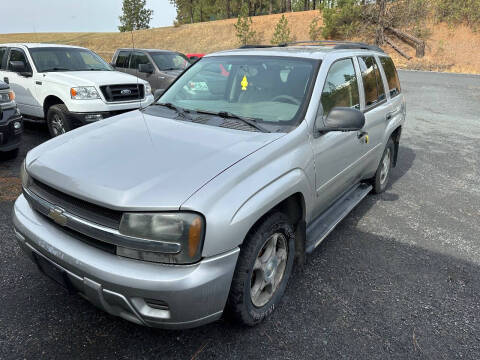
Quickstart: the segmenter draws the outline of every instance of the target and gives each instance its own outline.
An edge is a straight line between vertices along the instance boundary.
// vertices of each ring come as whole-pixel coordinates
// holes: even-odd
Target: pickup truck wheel
[[[242,246],[233,278],[225,313],[240,323],[251,326],[255,325],[271,314],[280,301],[292,271],[295,252],[295,240],[293,227],[283,213],[277,212],[270,215],[252,229]]]
[[[375,176],[372,180],[373,192],[377,194],[384,192],[389,182],[395,148],[392,139],[389,139],[383,155],[379,165],[376,172]]]
[[[68,111],[67,107],[63,104],[58,104],[50,107],[47,113],[47,123],[48,127],[51,137],[55,137],[63,134],[68,131],[72,129],[71,123],[68,117]]]
[[[19,149],[18,148],[7,152],[0,152],[0,159],[4,159],[8,160],[13,159],[17,157],[19,153]]]

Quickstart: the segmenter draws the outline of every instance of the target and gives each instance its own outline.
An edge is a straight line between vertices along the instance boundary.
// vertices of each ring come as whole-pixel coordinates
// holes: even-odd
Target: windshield
[[[190,64],[190,63],[186,57],[176,53],[150,53],[152,58],[159,69],[160,70],[183,70],[187,68]]]
[[[62,47],[53,47],[51,48],[35,48],[29,49],[31,55],[38,72],[59,71],[112,71],[112,67],[95,53],[87,49]]]
[[[160,97],[159,104],[170,104],[185,111],[217,114],[222,113],[235,114],[236,116],[253,119],[264,127],[276,127],[273,131],[279,131],[278,127],[296,125],[309,95],[316,61],[307,59],[280,57],[248,56],[226,56],[224,57],[211,57],[203,58],[188,70]]]

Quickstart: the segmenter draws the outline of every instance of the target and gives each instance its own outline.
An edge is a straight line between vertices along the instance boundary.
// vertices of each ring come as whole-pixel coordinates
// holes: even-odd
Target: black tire
[[[18,148],[7,152],[0,152],[0,158],[3,159],[8,160],[13,159],[17,157],[19,153],[19,149]]]
[[[271,314],[280,301],[283,295],[293,268],[295,252],[295,237],[293,227],[286,216],[280,212],[275,212],[267,216],[250,231],[241,247],[240,254],[234,274],[226,307],[226,316],[244,325],[252,326],[259,323]],[[271,259],[285,249],[287,253],[286,260],[279,260],[275,266],[275,270],[270,277],[276,285],[267,285],[265,289],[270,286],[271,292],[258,291],[267,295],[262,298],[267,302],[261,306],[254,305],[252,292],[252,281],[256,284],[258,269],[254,271],[257,258],[267,255],[265,248],[276,234],[276,251]],[[273,261],[265,261],[269,264]],[[282,257],[283,253],[278,258]]]
[[[52,105],[48,110],[47,115],[47,124],[50,135],[52,138],[58,136],[71,130],[72,130],[72,124],[70,120],[68,115],[69,113],[67,107],[63,104]]]
[[[376,194],[383,193],[386,189],[388,185],[390,178],[391,171],[392,167],[395,149],[394,144],[391,138],[388,141],[375,175],[371,180],[373,187],[373,192]],[[388,160],[385,158],[388,157]]]

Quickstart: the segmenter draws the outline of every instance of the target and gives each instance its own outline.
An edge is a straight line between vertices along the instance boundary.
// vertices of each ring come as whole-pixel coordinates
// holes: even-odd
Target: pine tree
[[[123,15],[119,17],[121,24],[118,28],[120,32],[133,31],[131,30],[147,29],[149,28],[149,24],[153,14],[153,10],[149,9],[146,9],[146,0],[123,0],[123,4],[122,9]]]
[[[252,28],[252,19],[248,15],[248,8],[245,3],[238,16],[237,22],[234,26],[236,31],[236,35],[241,45],[246,45],[252,42],[256,37],[256,32]]]
[[[276,45],[283,44],[293,41],[290,35],[291,31],[288,25],[288,21],[286,17],[282,13],[282,16],[276,26],[274,32],[273,36],[270,43]]]

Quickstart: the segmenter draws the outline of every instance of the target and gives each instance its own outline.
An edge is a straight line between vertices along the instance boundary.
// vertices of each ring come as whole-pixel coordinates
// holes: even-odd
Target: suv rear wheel
[[[67,107],[63,104],[52,105],[48,110],[47,115],[47,123],[48,127],[51,137],[55,137],[63,134],[66,132],[71,130],[72,128],[71,122],[68,117],[68,111]]]
[[[293,267],[295,251],[295,241],[293,227],[284,213],[276,212],[268,216],[251,230],[242,246],[233,279],[227,304],[227,314],[243,324],[252,326],[260,322],[270,314],[281,300]]]
[[[390,177],[391,169],[392,167],[395,148],[394,145],[393,140],[390,138],[387,143],[385,150],[375,175],[373,179],[372,177],[373,192],[377,194],[384,192],[388,184]]]

